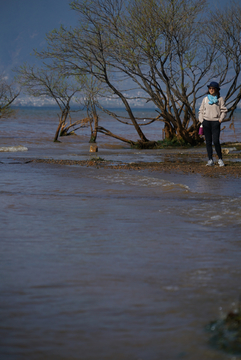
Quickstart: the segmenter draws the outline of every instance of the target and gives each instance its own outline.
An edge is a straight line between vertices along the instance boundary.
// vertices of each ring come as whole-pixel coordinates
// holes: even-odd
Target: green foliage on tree
[[[75,125],[80,125],[81,120],[72,124],[70,115],[71,107],[71,101],[77,102],[74,97],[81,92],[81,83],[72,78],[70,79],[63,75],[58,69],[54,69],[43,65],[42,67],[37,67],[25,64],[16,70],[17,74],[17,80],[22,87],[24,92],[31,96],[48,98],[53,99],[60,109],[59,122],[55,135],[54,141],[57,141],[59,135],[66,135],[69,129]],[[68,118],[70,121],[70,125],[67,125]]]
[[[207,0],[76,0],[71,2],[70,6],[79,15],[79,24],[73,28],[60,27],[47,35],[48,45],[45,50],[35,54],[44,60],[51,59],[53,67],[66,76],[90,76],[98,81],[111,96],[120,100],[127,112],[124,119],[112,113],[110,109],[104,109],[118,120],[133,125],[142,143],[148,142],[143,130],[142,120],[135,117],[132,105],[133,100],[147,101],[157,108],[158,116],[154,119],[150,119],[150,122],[158,120],[163,121],[166,139],[181,139],[193,146],[201,141],[198,132],[199,124],[196,114],[196,110],[209,82],[214,79],[220,83],[226,93],[224,97],[228,105],[231,117],[241,97],[240,84],[241,5],[237,2],[230,3],[227,8],[209,10]],[[99,130],[111,136],[119,137],[100,127]],[[130,139],[120,139],[131,143]]]
[[[8,83],[3,74],[0,74],[0,119],[3,118],[7,118],[11,115],[13,111],[11,107],[14,101],[18,96],[19,95],[19,91],[15,88],[13,84]]]

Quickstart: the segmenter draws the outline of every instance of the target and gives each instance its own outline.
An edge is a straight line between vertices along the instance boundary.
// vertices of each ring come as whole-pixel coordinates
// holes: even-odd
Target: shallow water
[[[81,359],[85,360],[104,359],[130,360],[215,359],[219,360],[240,358],[209,347],[205,325],[210,321],[219,317],[221,312],[227,312],[240,295],[241,203],[241,192],[240,183],[238,179],[208,178],[197,175],[160,174],[156,172],[114,170],[44,164],[24,163],[20,157],[51,156],[55,158],[73,157],[72,152],[83,158],[88,158],[87,144],[78,148],[72,139],[59,144],[52,144],[47,135],[45,140],[35,143],[36,135],[34,131],[27,139],[29,150],[25,153],[0,153],[0,218],[0,279],[0,359]],[[115,159],[131,159],[135,157],[135,150],[104,149],[105,155]],[[10,146],[11,141],[24,146],[22,135],[20,141],[3,139],[4,146]],[[158,156],[147,152],[146,158]],[[98,156],[103,156],[101,148]]]

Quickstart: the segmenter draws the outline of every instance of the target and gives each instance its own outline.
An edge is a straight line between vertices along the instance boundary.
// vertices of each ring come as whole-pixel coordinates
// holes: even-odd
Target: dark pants
[[[220,125],[219,121],[210,121],[204,120],[203,123],[203,127],[206,143],[206,147],[209,159],[212,159],[213,153],[212,145],[212,141],[213,141],[215,148],[217,154],[219,159],[222,159],[221,147],[219,139],[220,135]]]

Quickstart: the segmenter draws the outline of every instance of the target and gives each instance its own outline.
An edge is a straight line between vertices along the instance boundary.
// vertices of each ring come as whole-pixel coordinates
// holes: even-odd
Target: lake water
[[[226,354],[208,345],[209,334],[205,330],[206,324],[218,318],[238,301],[241,291],[241,188],[239,179],[201,177],[195,174],[189,175],[165,174],[146,171],[131,171],[45,164],[25,163],[21,158],[87,159],[91,157],[88,143],[89,129],[78,131],[78,136],[61,138],[61,144],[52,142],[57,123],[56,118],[57,109],[21,109],[13,119],[1,121],[0,147],[20,146],[16,152],[0,152],[0,258],[0,359],[15,360],[29,359],[66,360],[74,359],[89,360],[172,360],[177,359],[198,360],[211,359],[218,360],[239,359],[239,355]],[[126,145],[100,135],[98,141],[99,149],[98,156],[115,161],[162,160],[162,150],[139,151],[130,149]],[[222,135],[224,140],[241,141],[238,123],[235,134],[229,129]],[[148,132],[149,138],[161,132],[161,124],[155,124]],[[115,132],[125,132],[118,125]],[[115,127],[108,118],[105,124]],[[133,129],[127,135],[134,136]]]

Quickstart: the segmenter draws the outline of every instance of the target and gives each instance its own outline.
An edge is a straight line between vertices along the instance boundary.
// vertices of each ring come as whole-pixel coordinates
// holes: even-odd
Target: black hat
[[[211,87],[215,88],[219,90],[220,90],[219,84],[216,82],[212,82],[207,86],[208,88]]]

